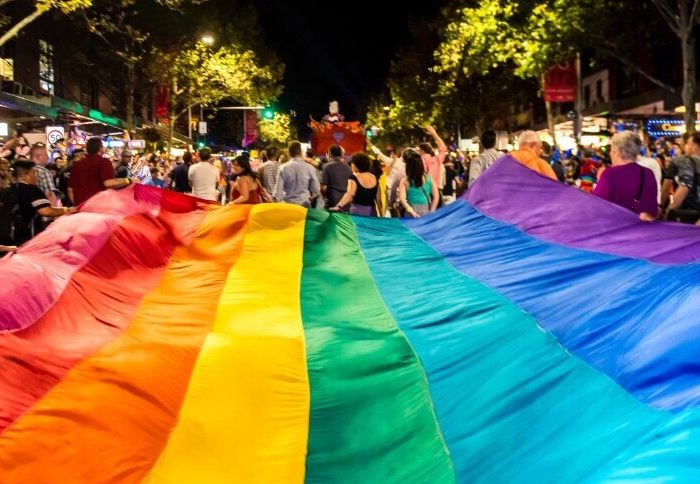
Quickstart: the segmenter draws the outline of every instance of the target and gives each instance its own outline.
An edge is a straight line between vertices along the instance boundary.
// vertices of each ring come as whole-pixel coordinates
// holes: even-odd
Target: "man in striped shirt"
[[[53,176],[46,166],[49,160],[48,154],[46,147],[43,143],[36,143],[31,147],[30,154],[30,161],[35,162],[35,170],[37,183],[36,184],[46,196],[52,206],[57,206],[61,195],[55,185]]]
[[[267,159],[258,170],[258,178],[263,188],[271,195],[275,193],[275,185],[280,165],[279,158],[279,148],[272,146],[266,148],[265,152]]]

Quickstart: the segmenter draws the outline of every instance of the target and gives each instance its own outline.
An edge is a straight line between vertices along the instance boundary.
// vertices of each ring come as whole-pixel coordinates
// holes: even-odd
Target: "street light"
[[[215,40],[213,34],[205,33],[201,38],[202,43],[208,46],[212,46]],[[188,110],[188,117],[189,117],[188,121],[190,125],[190,140],[191,138],[191,106]],[[203,117],[203,107],[200,103],[200,108],[199,121],[202,122],[204,118]]]

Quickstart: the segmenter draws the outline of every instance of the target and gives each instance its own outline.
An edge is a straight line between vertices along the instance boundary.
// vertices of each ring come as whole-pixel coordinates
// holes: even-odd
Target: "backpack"
[[[15,229],[22,221],[18,196],[17,184],[13,184],[8,187],[0,190],[0,241],[7,243],[15,243]]]

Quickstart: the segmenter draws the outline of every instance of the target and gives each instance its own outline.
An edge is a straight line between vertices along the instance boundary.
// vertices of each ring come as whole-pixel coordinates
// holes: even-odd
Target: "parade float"
[[[366,144],[366,140],[363,127],[358,121],[345,121],[344,117],[339,111],[339,105],[337,101],[332,101],[329,106],[329,113],[324,116],[320,122],[311,118],[311,122],[307,125],[312,129],[311,142],[311,146],[315,155],[322,156],[326,154],[330,146],[336,144],[341,146],[347,154],[365,150]]]

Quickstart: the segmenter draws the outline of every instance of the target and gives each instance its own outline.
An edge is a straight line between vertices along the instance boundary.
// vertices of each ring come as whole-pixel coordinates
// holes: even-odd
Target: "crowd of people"
[[[303,153],[301,142],[295,141],[284,148],[270,146],[254,159],[247,151],[233,158],[213,156],[208,147],[173,159],[153,152],[137,155],[126,149],[114,160],[106,159],[101,139],[93,138],[67,156],[62,150],[50,152],[42,142],[29,146],[21,136],[3,148],[4,157],[0,159],[0,247],[13,247],[28,240],[58,217],[75,212],[77,206],[104,189],[117,189],[136,183],[177,191],[216,203],[253,204],[275,201],[366,216],[420,217],[452,202],[506,153],[496,150],[496,135],[492,130],[482,133],[480,154],[470,157],[458,150],[451,151],[433,127],[428,126],[425,131],[434,140],[414,147],[391,147],[384,151],[369,143],[367,151],[347,155],[339,145],[331,145],[325,157],[319,158],[310,151]],[[516,161],[548,178],[571,185],[637,213],[642,220],[651,221],[661,219],[700,224],[700,134],[688,135],[675,140],[644,143],[636,133],[622,132],[613,136],[608,151],[580,150],[580,156],[562,156],[551,150],[534,131],[525,131],[519,135],[518,149],[507,153]]]
[[[686,134],[677,139],[644,141],[637,133],[626,131],[615,133],[606,149],[582,148],[576,156],[569,154],[565,156],[550,150],[532,130],[521,133],[519,140],[519,150],[509,153],[518,161],[543,175],[575,187],[635,212],[643,221],[666,220],[700,225],[700,134]],[[480,155],[469,161],[469,184],[473,183],[491,164],[503,154],[495,149],[495,133],[488,131],[480,138],[484,149]]]

